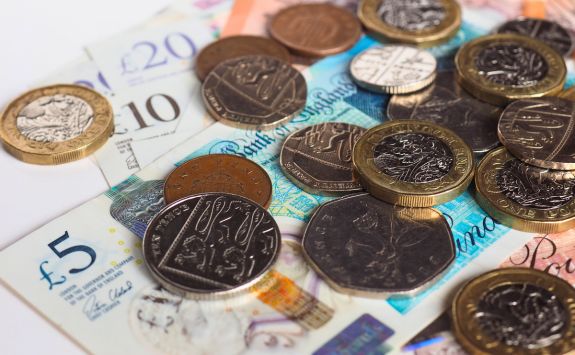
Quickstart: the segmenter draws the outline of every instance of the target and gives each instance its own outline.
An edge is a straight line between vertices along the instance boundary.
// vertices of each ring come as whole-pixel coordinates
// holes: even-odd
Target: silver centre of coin
[[[378,14],[383,22],[402,30],[412,32],[427,30],[439,26],[445,18],[446,14],[445,8],[441,0],[384,0],[378,10]]]
[[[352,61],[350,67],[351,76],[355,80],[357,84],[369,90],[386,93],[410,93],[421,89],[431,84],[435,77],[437,62],[434,56],[427,51],[413,47],[400,45],[387,45],[389,46],[369,48],[357,55]]]
[[[89,128],[93,121],[94,113],[92,107],[85,101],[75,96],[63,94],[58,94],[49,96],[43,96],[31,102],[23,108],[19,113],[16,123],[17,128],[23,136],[31,140],[42,142],[61,142],[73,139],[79,136]]]

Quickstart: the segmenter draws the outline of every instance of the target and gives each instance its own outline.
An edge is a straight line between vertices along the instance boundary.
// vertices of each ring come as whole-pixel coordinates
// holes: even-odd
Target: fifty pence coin
[[[539,168],[522,162],[509,153],[507,149],[502,147],[488,153],[482,160],[477,169],[475,183],[477,192],[476,197],[478,203],[487,213],[500,223],[521,231],[536,233],[557,233],[575,227],[575,176],[572,171],[551,170]]]
[[[431,84],[435,78],[436,72],[437,62],[434,56],[428,52],[424,50],[409,46],[397,45],[390,45],[382,47],[372,47],[362,52],[355,56],[350,65],[350,71],[352,79],[360,86],[369,90],[382,93],[395,94],[402,94],[417,91]]]
[[[572,53],[573,47],[573,39],[570,33],[563,27],[556,22],[543,19],[529,18],[521,18],[506,22],[497,29],[497,33],[514,33],[534,38],[544,42],[563,56],[568,56]]]
[[[143,251],[144,259],[153,277],[166,289],[189,298],[200,299],[212,299],[232,296],[244,291],[263,277],[276,261],[280,250],[281,239],[279,229],[273,217],[262,207],[250,200],[240,196],[222,193],[203,193],[181,199],[163,208],[149,224],[143,240]]]
[[[270,177],[263,168],[251,160],[238,156],[226,154],[211,154],[192,159],[179,166],[171,172],[165,180],[164,189],[164,200],[168,204],[187,196],[205,192],[223,192],[235,194],[248,198],[263,207],[268,208],[272,199],[272,183]]]
[[[462,138],[470,147],[474,153],[484,153],[498,146],[499,142],[497,135],[497,124],[502,111],[498,106],[494,106],[474,98],[458,85],[453,71],[438,72],[433,85],[420,92],[407,95],[395,95],[391,97],[387,107],[387,114],[390,119],[414,119],[430,121],[452,130]]]
[[[499,138],[508,151],[519,159],[529,164],[543,168],[566,170],[575,170],[575,102],[555,97],[544,97],[546,98],[525,99],[516,101],[508,105],[504,110],[498,125],[498,132]]]
[[[38,88],[28,92],[13,100],[6,108],[1,117],[0,126],[0,136],[7,151],[17,158],[25,162],[46,165],[62,164],[83,158],[93,153],[106,142],[114,130],[114,117],[111,105],[105,97],[95,91],[82,86],[62,84]]]
[[[362,0],[358,8],[358,16],[365,27],[375,35],[391,41],[427,46],[432,46],[448,40],[456,34],[461,24],[461,8],[455,0],[429,0],[425,1],[417,0],[398,1],[384,0]]]
[[[271,129],[292,119],[304,108],[307,94],[307,86],[304,77],[289,64],[276,58],[258,55],[251,55],[228,60],[219,64],[210,73],[205,80],[202,87],[203,99],[209,113],[217,120],[238,128],[255,129]]]
[[[333,122],[328,122],[307,127],[293,133],[285,140],[280,152],[280,165],[285,174],[297,185],[304,190],[312,193],[327,194],[334,194],[358,191],[362,189],[359,179],[353,171],[352,154],[354,146],[366,129],[352,124]]]
[[[575,291],[569,283],[557,277],[541,271],[528,268],[504,268],[485,273],[467,283],[455,296],[452,306],[452,314],[454,334],[459,343],[471,354],[567,354],[575,349]]]
[[[455,247],[449,225],[441,214],[431,208],[417,208],[395,207],[364,193],[346,196],[323,204],[315,212],[306,228],[302,242],[306,258],[332,288],[340,292],[357,296],[380,297],[391,294],[413,294],[430,284],[450,266],[455,258]]]
[[[203,48],[197,56],[195,70],[200,81],[204,81],[208,74],[212,70],[220,63],[227,60],[247,55],[265,55],[277,58],[287,63],[291,62],[290,55],[287,49],[275,41],[265,37],[248,35],[239,35],[235,36],[225,37],[214,42]]]
[[[458,50],[455,59],[459,83],[474,96],[484,101],[497,105],[504,105],[513,100],[559,94],[565,82],[566,68],[563,57],[553,49],[541,41],[515,34],[494,34],[496,35],[483,36],[466,43]]]
[[[396,120],[371,128],[360,139],[353,150],[353,164],[360,177],[363,186],[374,196],[388,203],[411,207],[428,207],[450,201],[466,190],[473,177],[473,153],[464,141],[450,130],[430,122],[415,120]]]
[[[352,47],[359,39],[362,33],[360,24],[354,14],[343,8],[329,4],[297,4],[283,9],[273,16],[269,25],[269,32],[272,37],[296,53],[304,56],[321,57],[342,52]]]

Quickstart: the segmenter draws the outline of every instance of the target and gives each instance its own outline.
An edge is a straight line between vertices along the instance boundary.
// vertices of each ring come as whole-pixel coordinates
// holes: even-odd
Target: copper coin
[[[212,192],[232,193],[249,199],[268,209],[272,198],[272,182],[264,169],[253,161],[238,156],[225,154],[212,154],[194,158],[181,165],[169,174],[165,181],[164,188],[164,201],[169,204],[181,198],[201,193]]]
[[[274,57],[259,55],[250,55],[227,60],[221,63],[209,73],[202,86],[202,94],[207,110],[213,118],[226,124],[237,128],[254,129],[271,129],[289,121],[303,110],[306,102],[307,92],[307,85],[303,75],[287,63]]]
[[[354,14],[340,7],[324,3],[320,4],[303,4],[287,7],[278,12],[272,19],[269,26],[271,36],[289,48],[294,52],[306,56],[321,57],[342,52],[350,48],[357,42],[361,35],[361,26]]]
[[[195,70],[199,79],[203,81],[212,70],[220,63],[227,60],[247,55],[266,55],[275,57],[289,63],[290,61],[290,55],[288,50],[274,40],[259,36],[245,35],[239,35],[222,38],[205,47],[197,56]]]
[[[302,189],[311,193],[327,195],[334,195],[363,190],[359,178],[353,171],[352,154],[353,148],[366,129],[352,124],[336,122],[327,122],[310,126],[295,132],[286,138],[281,149],[280,158],[280,165],[287,177]]]

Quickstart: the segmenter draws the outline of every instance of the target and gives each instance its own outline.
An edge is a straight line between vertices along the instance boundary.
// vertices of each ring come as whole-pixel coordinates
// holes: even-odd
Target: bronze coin
[[[302,111],[305,105],[307,94],[307,84],[301,73],[285,62],[273,57],[260,55],[250,55],[228,60],[217,65],[215,69],[210,72],[202,86],[202,96],[208,112],[217,120],[237,128],[256,129],[270,129],[280,125],[290,120]]]
[[[290,61],[290,54],[288,50],[280,44],[271,39],[259,36],[245,35],[239,35],[222,38],[212,43],[201,50],[196,59],[196,65],[195,70],[200,81],[204,81],[208,74],[220,63],[227,60],[247,55],[266,55],[275,57],[289,63]]]
[[[311,193],[330,195],[360,191],[362,187],[358,176],[353,172],[352,154],[353,148],[366,129],[355,125],[337,122],[327,122],[303,128],[291,134],[284,142],[280,155],[280,165],[286,176],[302,189]]]
[[[359,39],[361,35],[361,25],[353,13],[340,7],[325,3],[320,4],[299,4],[282,9],[272,19],[269,26],[271,36],[294,52],[306,56],[321,57],[342,52],[352,47]]]
[[[268,209],[272,198],[272,183],[266,171],[260,166],[254,162],[245,158],[233,155],[223,154],[212,154],[194,158],[181,165],[171,172],[164,182],[164,201],[169,204],[181,198],[201,193],[212,192],[232,193],[249,199]]]

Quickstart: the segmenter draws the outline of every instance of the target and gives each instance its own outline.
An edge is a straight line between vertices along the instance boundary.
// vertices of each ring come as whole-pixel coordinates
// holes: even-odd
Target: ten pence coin
[[[342,52],[352,47],[359,39],[362,33],[360,24],[354,14],[343,8],[326,3],[322,4],[298,4],[280,10],[271,20],[269,26],[270,35],[275,39],[289,48],[295,53],[305,56],[321,57]]]
[[[562,26],[556,22],[543,19],[529,18],[522,18],[509,21],[500,26],[497,30],[497,33],[514,33],[534,38],[544,42],[557,51],[557,52],[566,57],[570,55],[573,49],[573,39],[570,33]]]
[[[204,81],[208,74],[220,63],[227,60],[247,55],[266,55],[277,58],[287,63],[291,62],[290,55],[287,49],[275,41],[265,37],[248,35],[238,35],[236,36],[224,37],[204,47],[198,55],[196,61],[195,71],[200,81]]]
[[[212,154],[195,158],[184,163],[172,171],[165,180],[164,191],[164,200],[168,204],[184,197],[205,192],[224,192],[239,195],[250,199],[265,208],[269,208],[272,198],[272,183],[269,176],[263,168],[251,160],[238,156],[226,154]]]

